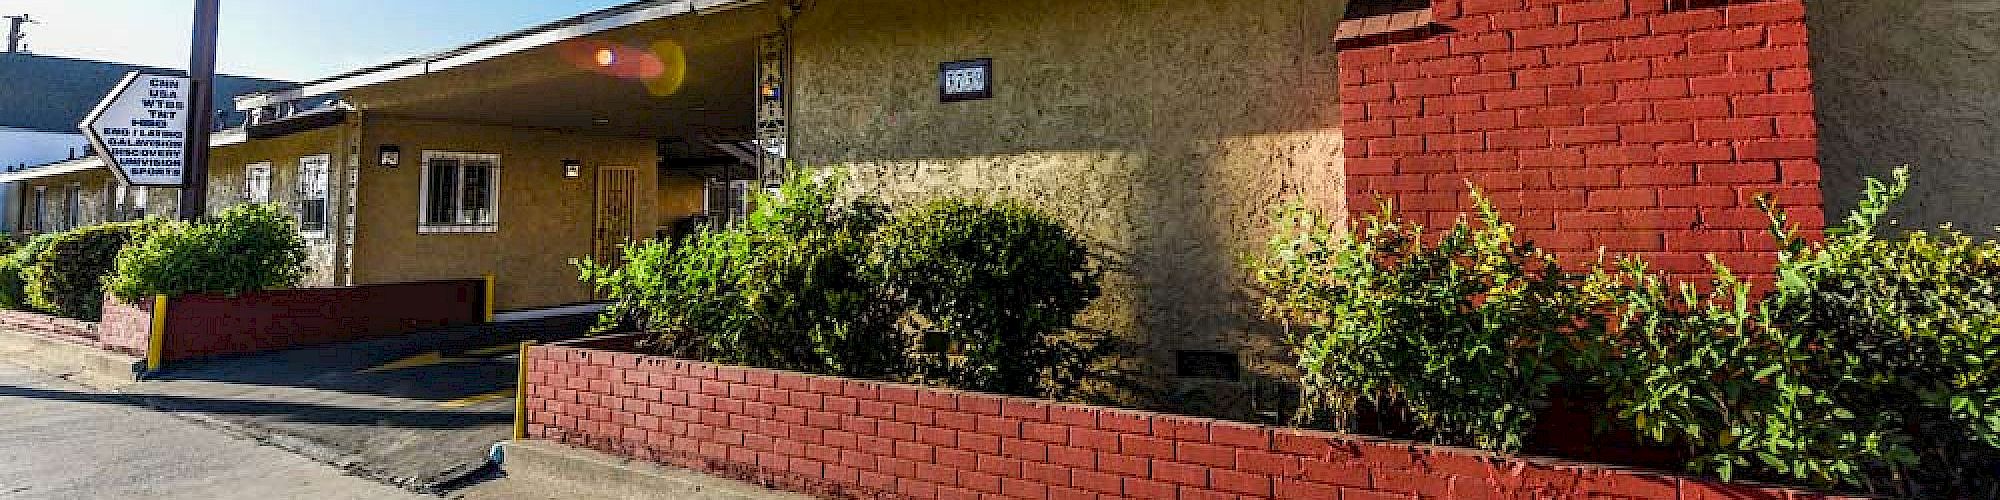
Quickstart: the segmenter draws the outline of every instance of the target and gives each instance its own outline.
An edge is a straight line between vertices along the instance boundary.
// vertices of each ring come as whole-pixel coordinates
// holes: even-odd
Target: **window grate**
[[[423,203],[419,213],[419,231],[425,233],[451,233],[492,232],[497,230],[498,187],[500,171],[499,155],[490,154],[425,151],[422,196]]]

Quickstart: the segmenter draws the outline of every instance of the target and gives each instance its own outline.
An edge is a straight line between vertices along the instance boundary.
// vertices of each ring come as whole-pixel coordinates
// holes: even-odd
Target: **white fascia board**
[[[295,100],[303,97],[298,88],[290,88],[237,96],[233,99],[236,111],[250,111],[270,105]]]
[[[0,183],[9,183],[86,171],[94,169],[104,168],[104,163],[97,157],[93,156],[74,160],[70,160],[10,173],[0,174]]]
[[[371,72],[359,74],[306,86],[296,90],[296,96],[314,96],[331,94],[351,89],[425,74],[424,62],[410,62],[402,65]]]

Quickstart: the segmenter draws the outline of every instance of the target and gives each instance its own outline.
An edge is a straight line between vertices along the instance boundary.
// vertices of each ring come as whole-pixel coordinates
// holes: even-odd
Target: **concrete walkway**
[[[581,336],[595,321],[594,314],[516,316],[515,321],[426,332],[394,338],[174,365],[148,382],[125,386],[118,391],[150,406],[214,426],[253,436],[277,446],[359,475],[418,491],[439,492],[481,474],[491,444],[511,438],[519,342],[526,340],[543,342]]]

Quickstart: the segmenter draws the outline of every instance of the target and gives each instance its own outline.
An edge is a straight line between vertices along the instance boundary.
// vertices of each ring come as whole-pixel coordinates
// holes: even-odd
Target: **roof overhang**
[[[438,53],[405,59],[308,82],[297,87],[241,96],[235,100],[238,110],[246,110],[304,97],[332,94],[368,86],[451,69],[557,43],[581,38],[617,29],[684,15],[711,13],[764,2],[764,0],[642,0],[589,13],[510,33]]]
[[[106,168],[106,164],[98,156],[86,156],[86,157],[47,164],[15,172],[0,173],[0,183],[8,183],[53,177]],[[211,137],[211,147],[220,147],[244,143],[248,138],[248,134],[242,129],[233,129],[213,133]]]

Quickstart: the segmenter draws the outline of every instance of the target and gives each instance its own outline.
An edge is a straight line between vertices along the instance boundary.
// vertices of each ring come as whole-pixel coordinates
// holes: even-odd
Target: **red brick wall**
[[[236,297],[212,295],[192,295],[173,298],[168,306],[163,358],[169,361],[211,356],[239,354],[386,336],[443,326],[469,324],[484,320],[483,280],[449,280],[326,288],[309,288],[255,292]]]
[[[140,304],[128,304],[108,295],[103,304],[101,320],[97,325],[100,347],[137,356],[144,356],[149,345],[152,325],[151,311],[153,304],[150,300]]]
[[[97,323],[25,311],[11,310],[0,310],[0,329],[17,332],[28,333],[62,340],[94,345],[98,345],[98,334]]]
[[[557,441],[832,498],[1016,498],[1039,499],[1142,498],[1452,499],[1604,496],[1643,499],[1817,499],[1814,494],[1730,485],[1595,465],[1491,456],[1482,452],[1162,414],[714,364],[626,353],[634,337],[616,337],[531,348],[525,390],[529,438]]]
[[[1768,191],[1808,230],[1823,226],[1804,9],[1802,0],[1433,0],[1433,15],[1442,29],[1344,47],[1339,58],[1350,206],[1357,214],[1375,210],[1377,196],[1391,198],[1406,215],[1440,228],[1469,207],[1464,184],[1468,179],[1482,187],[1525,236],[1573,261],[1594,257],[1597,248],[1649,257],[1658,267],[1685,274],[1707,271],[1702,255],[1711,253],[1746,274],[1768,273],[1774,260],[1765,217],[1756,210],[1753,196]]]

